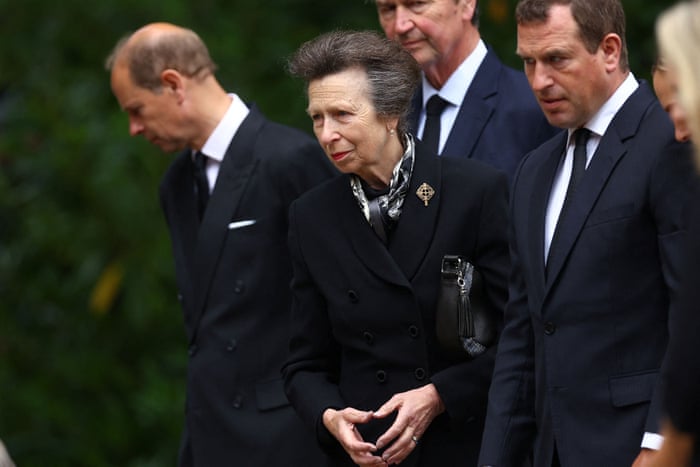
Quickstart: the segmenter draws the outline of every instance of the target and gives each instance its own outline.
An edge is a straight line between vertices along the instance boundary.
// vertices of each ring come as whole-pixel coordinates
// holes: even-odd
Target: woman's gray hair
[[[407,132],[411,101],[420,81],[420,69],[413,57],[398,44],[373,31],[333,31],[319,36],[305,43],[293,54],[288,63],[289,73],[304,80],[308,89],[308,84],[312,81],[353,68],[363,69],[367,75],[369,87],[369,97],[377,114],[381,117],[399,119],[397,129],[401,136]]]

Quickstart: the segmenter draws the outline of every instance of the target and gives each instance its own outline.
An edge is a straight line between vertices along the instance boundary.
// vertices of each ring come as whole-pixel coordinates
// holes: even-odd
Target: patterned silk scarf
[[[376,198],[378,202],[382,220],[388,231],[392,230],[400,217],[404,200],[409,187],[414,161],[414,142],[412,136],[407,134],[404,139],[405,152],[393,170],[388,192],[380,195]],[[371,223],[370,216],[370,202],[363,188],[361,179],[355,175],[351,175],[350,180],[353,193],[366,219]]]

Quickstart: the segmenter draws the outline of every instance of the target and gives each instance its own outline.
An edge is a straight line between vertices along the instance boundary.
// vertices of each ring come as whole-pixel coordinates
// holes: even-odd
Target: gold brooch
[[[427,208],[429,200],[435,195],[435,190],[431,186],[424,182],[417,188],[416,194],[421,201],[422,201]]]

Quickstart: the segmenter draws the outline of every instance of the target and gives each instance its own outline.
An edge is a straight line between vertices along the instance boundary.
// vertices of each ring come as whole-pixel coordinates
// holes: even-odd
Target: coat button
[[[183,300],[183,295],[180,293],[178,293],[176,297],[177,297],[178,302],[182,302]]]
[[[236,339],[230,339],[226,348],[227,351],[231,352],[235,350],[237,346],[237,342]]]
[[[378,370],[376,373],[376,378],[379,383],[383,383],[386,381],[387,377],[387,375],[385,371],[383,370]]]
[[[420,381],[424,380],[426,376],[426,372],[425,369],[421,368],[416,368],[414,372],[414,375],[416,379]]]
[[[241,280],[236,280],[234,283],[233,292],[237,294],[242,294],[245,290],[245,285],[243,281]]]
[[[236,395],[234,399],[232,404],[235,409],[237,409],[241,408],[242,404],[242,397],[239,393],[239,395]]]
[[[551,335],[555,333],[556,329],[556,328],[555,324],[551,322],[547,322],[544,326],[544,331],[546,335]]]
[[[367,344],[371,345],[374,341],[374,337],[372,333],[366,331],[363,333],[363,337]]]
[[[410,325],[408,329],[409,335],[410,337],[415,339],[416,338],[419,336],[419,329],[417,326],[413,325]]]
[[[198,350],[198,346],[195,344],[194,344],[190,346],[188,350],[188,354],[191,358],[192,357],[196,354]]]
[[[348,290],[347,295],[348,293],[348,297],[351,303],[357,303],[359,302],[359,298],[357,294],[354,290]]]

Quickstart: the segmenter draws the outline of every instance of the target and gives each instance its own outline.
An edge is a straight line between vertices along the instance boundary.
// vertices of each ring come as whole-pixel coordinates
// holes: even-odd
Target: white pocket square
[[[256,220],[250,219],[252,220],[245,220],[232,222],[228,224],[228,230],[232,230],[252,225],[256,223]]]

